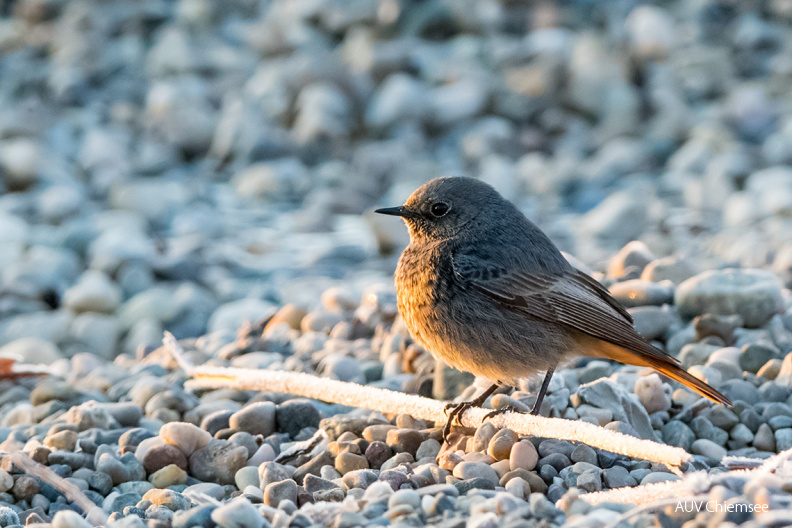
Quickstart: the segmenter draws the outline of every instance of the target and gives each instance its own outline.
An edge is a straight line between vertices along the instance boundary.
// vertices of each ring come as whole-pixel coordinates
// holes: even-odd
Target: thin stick
[[[792,449],[788,449],[767,459],[757,468],[747,470],[739,469],[713,475],[709,475],[702,471],[698,471],[687,475],[682,480],[650,484],[629,488],[620,488],[581,495],[580,499],[592,505],[596,505],[609,502],[633,504],[642,507],[626,512],[606,528],[614,528],[621,523],[634,516],[681,502],[687,502],[706,499],[707,493],[711,487],[726,478],[742,477],[747,479],[759,474],[775,473],[779,468],[789,466],[792,459]]]
[[[229,388],[281,392],[349,406],[374,410],[384,413],[407,414],[416,418],[438,422],[446,421],[445,403],[417,396],[299,373],[250,369],[192,366],[185,358],[182,349],[171,334],[166,333],[163,343],[183,369],[196,379],[188,382],[191,388]],[[549,418],[518,413],[504,413],[486,421],[499,428],[508,428],[519,434],[579,442],[615,453],[659,463],[676,468],[691,460],[692,456],[682,449],[604,429],[583,421]],[[466,427],[476,428],[482,424],[490,410],[479,408],[472,408],[461,414],[460,423]]]
[[[104,511],[85,496],[79,488],[74,484],[59,476],[49,468],[33,460],[19,452],[14,452],[9,455],[13,463],[21,468],[29,475],[35,476],[48,483],[60,491],[73,503],[82,509],[88,520],[95,526],[102,526],[107,524],[107,517]]]

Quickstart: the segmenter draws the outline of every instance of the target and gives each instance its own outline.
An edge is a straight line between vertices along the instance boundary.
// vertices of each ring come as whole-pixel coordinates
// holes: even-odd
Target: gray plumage
[[[717,402],[730,403],[722,394],[681,368],[677,360],[651,345],[634,330],[629,313],[594,279],[572,267],[546,235],[490,186],[476,179],[458,177],[433,179],[415,191],[403,206],[377,211],[403,217],[410,233],[410,243],[401,256],[395,273],[399,310],[413,336],[437,357],[455,367],[495,381],[512,385],[540,371],[552,370],[564,358],[574,355],[606,357],[625,363],[651,367]]]

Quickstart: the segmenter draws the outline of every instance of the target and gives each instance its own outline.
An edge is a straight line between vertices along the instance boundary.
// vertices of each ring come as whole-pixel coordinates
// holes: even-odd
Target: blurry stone
[[[309,182],[309,176],[307,168],[296,158],[284,158],[268,162],[262,162],[248,166],[232,178],[232,183],[240,196],[259,200],[292,202],[301,199],[308,190]]]
[[[209,333],[226,329],[235,330],[239,328],[245,322],[253,322],[265,319],[275,311],[273,305],[265,301],[252,298],[247,298],[229,302],[220,306],[212,313],[207,326]]]
[[[121,301],[121,292],[118,286],[114,283],[103,272],[87,270],[80,278],[78,283],[64,293],[63,300],[64,304],[76,312],[93,312],[110,313],[114,311]]]
[[[293,128],[294,137],[300,143],[305,143],[324,138],[334,139],[347,136],[350,131],[350,119],[351,105],[345,94],[337,87],[328,83],[316,83],[305,87],[299,94],[296,101],[297,115]]]
[[[748,329],[759,327],[773,315],[780,312],[783,308],[780,283],[774,275],[766,271],[754,269],[729,269],[717,271],[713,270],[702,273],[680,284],[675,293],[675,302],[679,307],[682,316],[691,317],[707,313],[722,315],[738,314],[742,316]]]
[[[672,17],[661,7],[649,5],[639,5],[630,12],[625,21],[625,27],[629,35],[632,53],[644,59],[664,59],[676,43],[675,23]]]
[[[739,365],[741,369],[750,372],[755,373],[770,360],[779,356],[778,350],[773,347],[765,345],[761,343],[757,343],[743,346],[739,358]]]
[[[636,381],[634,390],[639,400],[649,414],[668,410],[671,406],[671,399],[670,394],[666,392],[662,381],[657,374],[653,373],[649,375],[641,377]]]
[[[618,247],[640,236],[645,228],[647,219],[646,210],[641,204],[640,200],[631,192],[621,191],[610,195],[581,219],[581,231],[587,235],[595,237],[611,247]]]
[[[39,171],[40,159],[42,155],[41,148],[36,142],[28,138],[17,138],[0,142],[0,171],[4,175],[3,179],[10,190],[24,190],[36,183]]]
[[[472,374],[455,369],[447,365],[440,360],[436,360],[433,388],[433,398],[444,400],[452,400],[458,396],[464,388],[468,387],[473,382],[475,378]]]
[[[211,143],[217,118],[216,112],[210,103],[204,85],[194,78],[183,78],[182,80],[166,82],[161,81],[152,85],[146,97],[146,117],[151,124],[161,130],[170,142],[189,154],[198,154],[206,151]]]
[[[275,429],[275,420],[276,406],[271,402],[257,402],[249,404],[242,409],[231,415],[229,421],[229,426],[236,430],[248,432],[252,434],[259,434],[265,437],[269,436]]]
[[[629,309],[629,313],[633,317],[634,323],[634,327],[638,333],[648,340],[664,339],[676,318],[672,313],[668,306],[641,306]]]
[[[53,343],[45,340],[32,337],[15,340],[1,347],[0,348],[0,357],[18,357],[22,363],[26,363],[50,365],[62,357],[61,353]]]
[[[668,283],[656,283],[645,281],[638,279],[634,279],[616,283],[610,287],[611,295],[623,305],[628,308],[639,306],[654,305],[659,306],[670,303],[673,299],[674,288]]]
[[[190,473],[199,480],[224,484],[233,484],[235,473],[247,463],[247,449],[223,440],[214,439],[208,445],[197,450],[189,457],[189,463]]]
[[[428,117],[432,122],[440,126],[447,126],[476,115],[484,109],[488,101],[489,93],[485,86],[477,80],[469,79],[462,79],[452,83],[430,89],[425,97]]]
[[[679,284],[696,274],[694,269],[685,260],[675,257],[667,257],[653,260],[645,265],[641,274],[641,279],[653,282],[660,282],[666,280],[670,281],[675,284]]]
[[[734,331],[744,324],[742,317],[735,315],[728,316],[711,314],[705,314],[696,317],[693,321],[693,326],[695,330],[695,341],[704,341],[707,337],[714,336],[720,339],[724,344],[729,345],[734,341]]]
[[[424,112],[423,104],[425,88],[421,83],[405,73],[398,72],[389,76],[382,82],[373,96],[366,112],[365,119],[367,125],[378,128],[391,126],[400,122],[419,118]]]

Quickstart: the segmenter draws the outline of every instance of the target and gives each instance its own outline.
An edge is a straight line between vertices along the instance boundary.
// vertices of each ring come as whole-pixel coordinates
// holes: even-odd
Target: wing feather
[[[649,344],[632,326],[632,317],[609,293],[607,289],[591,277],[573,268],[562,273],[514,271],[496,265],[491,261],[475,255],[455,254],[452,263],[455,275],[463,286],[475,289],[491,298],[495,302],[505,307],[548,322],[565,325],[594,337],[649,356],[677,363],[677,360]]]

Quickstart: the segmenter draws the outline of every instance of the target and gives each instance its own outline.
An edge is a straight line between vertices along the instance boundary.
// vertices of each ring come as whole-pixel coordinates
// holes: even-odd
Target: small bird
[[[446,439],[456,418],[470,406],[479,406],[502,384],[512,385],[540,371],[546,373],[531,413],[537,415],[556,365],[570,356],[604,357],[632,365],[649,367],[718,403],[732,405],[728,398],[681,367],[677,359],[656,348],[635,331],[631,315],[597,280],[571,266],[550,239],[490,185],[470,177],[441,177],[428,182],[416,190],[402,206],[375,210],[379,213],[403,217],[411,239],[399,259],[395,275],[399,311],[413,337],[438,358],[452,366],[496,382],[477,398],[453,407],[443,432]]]

